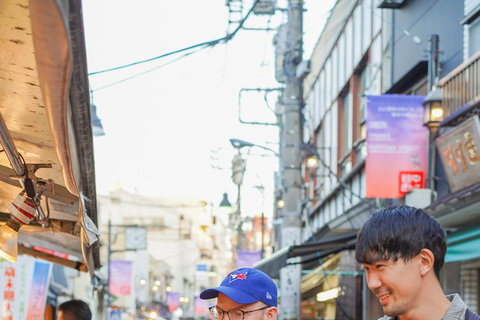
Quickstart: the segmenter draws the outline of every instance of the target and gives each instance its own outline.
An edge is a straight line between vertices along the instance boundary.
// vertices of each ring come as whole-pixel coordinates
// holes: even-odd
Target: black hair
[[[63,312],[63,320],[91,320],[92,314],[88,305],[88,304],[81,300],[69,300],[59,305],[58,310]]]
[[[438,279],[440,271],[443,266],[446,249],[446,232],[441,226],[437,219],[420,209],[404,205],[392,206],[381,209],[372,215],[366,222],[358,234],[357,238],[356,251],[355,257],[358,263],[364,263],[371,264],[383,260],[388,260],[392,259],[396,262],[399,258],[408,261],[416,256],[425,248],[431,250],[434,256],[434,271]]]

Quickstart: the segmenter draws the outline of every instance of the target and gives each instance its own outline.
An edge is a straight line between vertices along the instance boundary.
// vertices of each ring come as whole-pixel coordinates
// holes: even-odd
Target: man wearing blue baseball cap
[[[215,320],[275,320],[277,316],[277,288],[274,282],[269,276],[257,269],[249,268],[240,268],[230,273],[222,282],[220,286],[205,290],[200,294],[200,298],[205,300],[210,299],[217,298],[217,304],[209,308],[211,316]]]

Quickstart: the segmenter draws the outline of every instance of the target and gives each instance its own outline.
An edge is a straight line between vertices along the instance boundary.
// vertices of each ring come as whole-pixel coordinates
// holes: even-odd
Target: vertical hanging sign
[[[27,320],[34,320],[43,319],[45,310],[46,300],[52,269],[52,264],[38,261],[36,261],[34,266],[33,277],[27,314]]]
[[[132,261],[116,260],[111,260],[110,263],[110,273],[109,286],[110,294],[116,296],[123,296],[131,294],[132,268]]]
[[[424,96],[396,95],[381,95],[379,96],[367,96],[367,115],[366,119],[367,135],[366,139],[368,152],[365,165],[366,175],[366,198],[400,198],[413,188],[424,188],[428,145],[428,130],[423,124],[424,108],[422,104]]]

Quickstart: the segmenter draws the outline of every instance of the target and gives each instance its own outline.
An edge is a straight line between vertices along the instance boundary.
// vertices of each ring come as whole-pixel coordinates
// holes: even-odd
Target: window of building
[[[469,40],[468,44],[469,52],[469,57],[480,51],[480,17],[470,24],[469,29]]]
[[[344,96],[339,99],[339,130],[338,134],[339,140],[339,169],[342,176],[346,175],[351,170],[352,164],[351,151],[353,144],[353,106],[352,95],[349,90]]]
[[[354,151],[354,155],[353,162],[355,163],[365,158],[366,152],[365,142],[366,136],[366,123],[365,121],[366,117],[365,94],[365,89],[367,85],[366,81],[367,77],[367,72],[366,63],[364,63],[362,71],[358,75],[357,73],[353,78],[355,82],[354,90],[355,88],[355,93],[353,97],[354,118],[353,125],[353,137],[354,141],[353,145]]]

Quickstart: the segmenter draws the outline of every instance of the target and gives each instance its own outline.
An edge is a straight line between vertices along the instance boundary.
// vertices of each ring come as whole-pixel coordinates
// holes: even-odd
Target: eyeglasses
[[[257,309],[249,311],[245,311],[238,309],[233,309],[226,311],[223,310],[217,306],[213,306],[209,308],[210,314],[214,320],[223,320],[226,313],[227,314],[228,314],[230,320],[243,320],[245,315],[246,314],[261,310],[263,310],[269,308],[269,306],[267,306]]]

